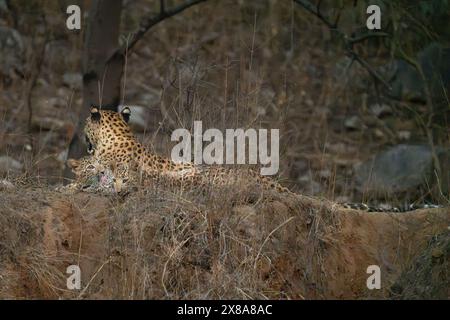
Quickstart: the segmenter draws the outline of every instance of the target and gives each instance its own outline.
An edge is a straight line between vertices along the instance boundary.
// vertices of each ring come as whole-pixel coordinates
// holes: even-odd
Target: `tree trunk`
[[[83,130],[85,119],[89,114],[91,105],[97,105],[104,109],[108,109],[117,110],[120,100],[120,88],[123,69],[123,62],[121,57],[108,61],[111,56],[118,47],[118,42],[120,26],[122,6],[122,0],[94,0],[90,8],[83,55],[83,103],[81,109],[77,113],[79,117],[76,130],[69,147],[68,158],[79,158],[86,153]],[[64,172],[64,178],[74,178],[69,168],[66,168]]]

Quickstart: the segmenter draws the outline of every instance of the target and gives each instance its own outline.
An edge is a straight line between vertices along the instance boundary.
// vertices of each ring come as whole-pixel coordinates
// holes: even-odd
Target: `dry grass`
[[[431,237],[445,231],[449,221],[449,210],[432,210],[403,214],[362,214],[350,211],[342,211],[329,202],[306,197],[256,192],[252,189],[224,188],[187,190],[160,183],[124,197],[106,197],[82,193],[68,197],[43,188],[10,190],[0,194],[1,212],[0,266],[1,298],[139,299],[255,299],[376,298],[389,297],[390,287],[402,270],[406,269]],[[383,273],[383,290],[372,292],[365,287],[367,265],[379,264]],[[80,265],[82,273],[82,291],[70,291],[65,288],[66,268],[72,264]]]

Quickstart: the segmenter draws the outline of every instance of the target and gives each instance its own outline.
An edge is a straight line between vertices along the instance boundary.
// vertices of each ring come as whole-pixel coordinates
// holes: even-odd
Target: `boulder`
[[[378,154],[371,159],[356,167],[355,172],[355,177],[359,191],[363,193],[371,193],[381,195],[385,195],[413,191],[426,183],[430,184],[434,180],[433,169],[433,160],[431,148],[425,145],[412,145],[400,144]],[[438,155],[447,152],[442,149],[438,149]]]
[[[18,172],[18,171],[22,170],[23,166],[24,165],[15,159],[9,156],[0,156],[0,173]]]
[[[63,83],[68,87],[75,90],[81,90],[82,86],[82,77],[81,73],[72,73],[68,72],[63,75]]]
[[[439,105],[446,102],[446,94],[445,89],[449,90],[450,82],[450,48],[442,46],[437,43],[432,43],[418,53],[416,58],[422,69],[426,80],[431,92],[432,98],[435,105]],[[426,102],[425,89],[425,85],[424,81],[417,70],[411,65],[405,61],[398,59],[387,67],[387,76],[391,78],[390,82],[392,87],[390,94],[393,98],[405,101]]]

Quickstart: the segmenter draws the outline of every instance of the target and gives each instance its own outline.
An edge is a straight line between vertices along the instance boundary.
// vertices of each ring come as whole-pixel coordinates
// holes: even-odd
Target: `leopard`
[[[109,166],[103,163],[100,159],[89,156],[85,156],[79,159],[68,159],[66,162],[67,167],[70,168],[75,177],[72,183],[67,186],[68,189],[89,192],[108,194],[115,193],[119,193],[129,186],[135,185],[140,181],[136,165],[131,169],[128,164],[126,165],[117,165]],[[149,178],[147,174],[145,178]]]
[[[237,170],[220,166],[211,166],[195,165],[191,163],[177,163],[168,158],[150,152],[141,144],[133,133],[129,124],[131,112],[127,106],[120,112],[108,110],[103,110],[99,107],[92,106],[84,128],[85,138],[89,155],[79,160],[71,160],[70,165],[81,187],[86,189],[86,182],[92,182],[92,177],[95,177],[92,189],[97,191],[101,189],[118,193],[122,191],[145,181],[153,181],[162,177],[173,183],[194,186],[209,184],[217,186],[252,184],[260,186],[262,190],[276,192],[296,196],[296,194],[271,177],[263,176],[251,168]],[[346,209],[371,212],[401,212],[424,208],[437,208],[442,207],[437,205],[411,205],[401,208],[393,206],[373,206],[362,203],[337,203],[342,207]]]
[[[101,163],[104,168],[109,168],[116,172],[121,171],[121,173],[115,175],[117,185],[121,181],[136,180],[136,172],[140,172],[140,178],[144,174],[145,178],[165,177],[191,184],[201,184],[208,177],[214,177],[215,183],[230,184],[230,170],[220,166],[214,167],[175,162],[168,158],[150,152],[139,142],[129,126],[129,121],[131,113],[129,107],[125,107],[121,112],[102,110],[96,106],[92,106],[90,114],[86,120],[84,131],[88,151],[95,163]],[[275,189],[280,192],[288,193],[291,191],[272,179],[259,175],[255,170],[247,170],[247,174],[256,183],[261,184],[264,189]]]
[[[138,164],[134,160],[126,164],[115,164],[111,166],[104,165],[101,161],[90,156],[86,156],[79,159],[68,159],[67,164],[75,175],[75,180],[79,190],[105,193],[109,193],[113,189],[115,193],[119,193],[141,186],[147,186],[153,183],[159,182],[172,187],[179,187],[198,188],[199,186],[206,187],[246,187],[253,188],[258,185],[262,191],[275,191],[284,193],[292,193],[289,189],[282,186],[275,180],[259,175],[256,171],[251,168],[234,168],[218,166],[200,167],[197,168],[197,174],[180,176],[165,174],[155,174],[152,170],[150,173],[140,170]]]
[[[128,124],[131,113],[129,107],[125,107],[121,112],[117,112],[108,110],[102,110],[94,105],[91,109],[90,114],[86,120],[84,129],[85,137],[88,148],[88,153],[92,155],[93,159],[108,167],[127,167],[131,168],[137,166],[141,170],[150,175],[156,174],[178,176],[195,175],[196,169],[194,165],[190,163],[177,163],[168,158],[149,152],[137,139]]]
[[[77,191],[96,193],[112,194],[115,190],[112,183],[114,180],[114,174],[111,169],[101,164],[101,162],[89,156],[86,156],[79,159],[68,159],[66,162],[67,167],[71,169],[75,176],[75,178],[73,182],[65,186],[57,187],[57,190],[63,192],[73,193]]]

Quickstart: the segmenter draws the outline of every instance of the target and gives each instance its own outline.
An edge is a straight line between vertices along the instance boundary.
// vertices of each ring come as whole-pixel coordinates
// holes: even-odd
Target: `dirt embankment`
[[[79,193],[71,196],[40,188],[16,189],[0,192],[0,298],[90,298],[94,299],[225,298],[295,299],[330,298],[350,299],[385,298],[419,297],[448,298],[449,229],[450,215],[449,209],[436,209],[394,214],[380,213],[363,213],[351,210],[343,210],[328,202],[305,197],[265,196],[242,190],[203,191],[169,190],[156,186],[121,198]],[[66,286],[66,268],[70,265],[80,265],[82,284],[81,290],[69,291]],[[381,290],[368,290],[366,285],[368,265],[378,265],[381,269]],[[424,258],[436,273],[423,284],[414,277],[415,273],[426,274],[424,270],[418,271]],[[432,240],[438,237],[439,248],[438,252]]]

